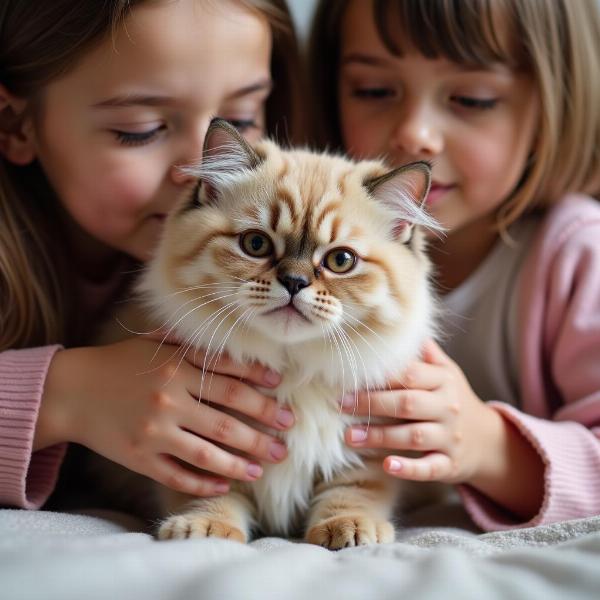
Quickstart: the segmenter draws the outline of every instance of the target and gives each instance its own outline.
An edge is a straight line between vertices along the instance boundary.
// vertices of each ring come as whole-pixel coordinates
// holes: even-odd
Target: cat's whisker
[[[351,315],[343,315],[342,320],[345,326],[347,327],[363,341],[367,344],[369,348],[373,353],[381,362],[383,365],[386,362],[383,356],[379,352],[378,350],[374,348],[367,338],[366,338],[346,320],[346,317]],[[393,348],[386,344],[388,346],[388,350],[391,352]],[[386,382],[390,391],[391,391],[391,386]],[[360,323],[363,324],[359,320],[355,319]]]
[[[129,328],[117,317],[116,321],[124,330],[133,335],[151,335],[164,329],[168,324],[171,318],[167,319],[164,323],[153,330],[145,331],[137,331]],[[232,283],[229,288],[220,290],[213,293],[195,297],[187,301],[178,307],[175,315],[183,308],[187,305],[209,296],[218,294],[224,291],[228,291],[233,292],[240,288],[238,286],[234,286]],[[161,300],[165,300],[176,295],[190,291],[193,291],[207,286],[201,285],[203,286],[194,286],[176,291],[170,294],[164,295],[160,297]]]
[[[188,338],[189,342],[189,347],[195,346],[194,359],[195,364],[197,355],[203,345],[198,343],[198,339],[205,333],[216,319],[224,312],[234,307],[229,314],[235,310],[238,304],[238,300],[235,300],[222,307],[201,323],[193,334]],[[207,348],[205,352],[203,361],[199,395],[198,397],[200,402],[207,366],[207,360],[209,349]]]
[[[166,333],[163,337],[148,364],[150,364],[154,361],[160,350],[166,342],[167,339],[173,330],[181,320],[195,311],[210,303],[220,300],[227,296],[216,298],[195,307],[190,310],[177,321]],[[163,367],[176,357],[180,352],[182,356],[178,363],[179,366],[189,347],[185,347],[185,342],[177,345],[177,348],[165,361],[153,368],[139,374],[149,374]]]
[[[219,347],[218,352],[216,358],[212,361],[214,364],[216,366],[221,358],[226,344],[228,339],[240,320],[241,320],[249,313],[253,311],[252,307],[248,307],[236,320],[231,326]],[[209,362],[209,368],[212,366]]]
[[[200,289],[211,288],[222,288],[224,285],[231,289],[238,289],[239,287],[237,284],[225,282],[215,282],[211,283],[208,283],[192,286],[185,288],[178,289],[178,290],[169,294],[165,294],[161,296],[161,299],[165,299],[173,297],[183,293]]]
[[[358,381],[356,373],[357,369],[357,365],[351,348],[349,347],[346,339],[344,339],[342,327],[341,329],[337,324],[333,330],[337,335],[337,337],[346,355],[348,361],[348,365],[352,376],[354,381],[354,393],[356,397],[358,390]],[[343,373],[343,386],[345,386],[345,376]],[[342,393],[344,396],[345,390],[343,387]]]
[[[369,410],[367,424],[367,431],[370,425],[370,401],[369,382],[368,375],[365,363],[359,350],[356,344],[346,332],[340,327],[339,329],[340,333],[350,348],[354,347],[356,354],[360,360],[362,364],[364,377],[365,379],[365,384],[368,397],[368,404]],[[355,404],[359,403],[357,397],[359,385],[357,376],[355,371]],[[354,357],[354,351],[353,354]]]
[[[216,352],[216,350],[211,357],[210,350],[214,337],[221,326],[226,320],[232,314],[239,308],[243,308],[236,302],[231,310],[225,314],[225,315],[214,329],[210,339],[205,349],[205,354],[203,363],[201,383],[199,391],[199,402],[202,397],[203,385],[207,369],[210,373],[210,376],[208,386],[208,394],[210,392],[214,375],[214,371],[210,371],[209,369],[212,358]],[[219,313],[224,311],[219,311]]]
[[[183,315],[174,323],[169,328],[164,335],[160,343],[150,361],[150,365],[153,362],[161,347],[165,343],[169,336],[181,321],[197,310],[207,305],[224,299],[236,295],[236,293],[228,294],[217,297],[196,306]],[[206,296],[202,296],[191,300],[182,305],[182,307],[194,301],[201,299]],[[167,320],[163,327],[167,325],[169,321]]]
[[[331,337],[332,341],[335,345],[339,359],[342,373],[341,382],[341,394],[343,399],[345,392],[345,372],[344,359],[342,353],[336,334],[335,329],[335,325],[330,329]],[[341,414],[341,405],[339,411]]]

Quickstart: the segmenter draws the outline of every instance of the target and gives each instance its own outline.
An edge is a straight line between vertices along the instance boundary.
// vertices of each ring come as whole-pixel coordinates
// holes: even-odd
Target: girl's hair
[[[16,166],[0,157],[0,350],[72,341],[67,316],[74,307],[74,288],[59,230],[62,222],[52,190],[38,162],[25,166]],[[32,0],[2,0],[0,7],[0,82],[13,94],[26,100],[29,107],[35,109],[36,103],[47,84],[73,67],[83,54],[111,35],[137,5],[151,0],[55,0],[46,3]],[[284,0],[238,0],[241,4],[267,18],[273,37],[271,72],[276,85],[266,104],[267,134],[295,140],[298,132],[305,131],[301,119],[300,92],[303,88],[296,41],[290,16]],[[14,127],[16,123],[0,118],[0,127]]]
[[[526,169],[517,188],[500,209],[497,222],[501,231],[527,210],[547,206],[559,200],[567,192],[600,194],[600,1],[592,0],[373,0],[373,19],[381,40],[388,50],[398,57],[411,48],[432,59],[443,57],[460,64],[486,66],[499,61],[534,78],[540,96],[540,120],[537,134]],[[311,88],[320,96],[313,101],[318,130],[325,133],[320,143],[342,150],[338,95],[340,36],[342,20],[350,0],[320,0],[313,23],[309,53]]]

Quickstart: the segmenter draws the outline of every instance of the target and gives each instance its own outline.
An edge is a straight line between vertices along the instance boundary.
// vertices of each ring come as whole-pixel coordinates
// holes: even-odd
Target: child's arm
[[[34,449],[63,440],[77,442],[112,460],[178,491],[194,495],[205,496],[228,492],[228,477],[251,482],[262,475],[262,467],[255,461],[280,462],[288,452],[280,440],[247,424],[233,415],[247,414],[252,420],[282,431],[292,425],[292,414],[278,407],[276,400],[259,393],[251,384],[273,387],[272,373],[260,365],[239,366],[224,356],[203,379],[200,367],[204,356],[190,348],[183,360],[177,347],[148,339],[132,338],[111,345],[65,350],[57,353],[50,365],[34,442]],[[197,401],[200,392],[206,403]],[[224,448],[233,448],[237,453]]]
[[[394,391],[371,394],[371,414],[392,415],[418,422],[386,427],[371,427],[362,446],[425,450],[427,455],[419,460],[388,456],[384,465],[390,473],[395,462],[402,465],[396,476],[417,479],[434,479],[466,484],[459,487],[466,506],[474,520],[485,530],[539,524],[600,514],[600,242],[600,207],[589,203],[589,216],[577,203],[575,215],[555,218],[529,262],[530,269],[522,275],[531,292],[523,322],[524,344],[521,348],[522,410],[497,402],[482,403],[471,390],[461,371],[435,346],[425,361],[412,365],[402,381],[396,382]],[[356,413],[368,414],[366,394],[361,394]]]
[[[41,508],[54,488],[66,447],[65,443],[47,447],[37,452],[33,452],[33,438],[47,370],[52,358],[60,346],[49,346],[30,349],[7,351],[0,353],[0,505],[15,506],[32,509]]]
[[[268,387],[272,386],[265,368],[257,365],[242,367],[224,358],[214,368],[214,374],[207,374],[203,397],[211,401],[211,406],[198,402],[193,396],[199,392],[201,373],[197,367],[176,355],[177,347],[164,344],[153,358],[159,342],[136,338],[108,346],[62,350],[47,356],[44,368],[37,370],[34,377],[37,387],[31,384],[16,396],[13,411],[24,412],[24,406],[34,406],[33,411],[24,427],[28,432],[18,444],[21,462],[14,466],[0,463],[0,491],[2,503],[30,508],[39,508],[52,490],[66,441],[78,442],[121,464],[180,491],[197,495],[212,495],[227,491],[227,477],[251,481],[261,475],[261,468],[257,462],[222,449],[220,445],[237,449],[239,453],[276,463],[285,456],[286,450],[278,440],[258,431],[219,409],[221,405],[283,431],[294,421],[290,414],[282,414],[275,401],[259,393],[240,379]],[[38,462],[52,472],[43,474],[44,491],[27,500],[27,490],[33,485],[31,468],[27,470],[30,458],[32,466]],[[17,367],[9,357],[30,350],[4,353],[6,373]],[[207,471],[212,475],[181,467],[184,462]],[[7,375],[5,389],[12,389]],[[56,461],[49,466],[49,455]]]

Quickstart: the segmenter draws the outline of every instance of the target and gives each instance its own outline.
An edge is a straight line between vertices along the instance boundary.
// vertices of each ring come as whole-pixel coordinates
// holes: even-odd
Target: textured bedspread
[[[438,599],[531,598],[549,600],[600,598],[600,517],[565,522],[547,526],[480,535],[454,527],[419,528],[410,526],[401,531],[394,545],[352,548],[336,552],[276,538],[265,538],[245,545],[223,540],[196,540],[157,542],[140,530],[137,522],[122,515],[96,512],[95,516],[60,513],[0,510],[0,599],[5,600],[114,600],[122,598],[146,600],[231,599],[358,599],[383,598]]]

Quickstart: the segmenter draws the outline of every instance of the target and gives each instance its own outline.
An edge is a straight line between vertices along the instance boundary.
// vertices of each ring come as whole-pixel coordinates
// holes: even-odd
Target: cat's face
[[[203,185],[197,187],[167,223],[158,258],[170,289],[165,293],[178,298],[179,316],[206,330],[242,328],[288,345],[315,338],[324,338],[343,349],[348,337],[377,335],[411,317],[428,274],[428,262],[423,251],[423,233],[411,223],[431,224],[418,207],[429,186],[429,169],[422,163],[391,173],[379,162],[356,163],[334,156],[298,151],[284,151],[271,142],[263,142],[251,149],[225,125],[219,123],[207,135],[208,150],[198,172]]]

